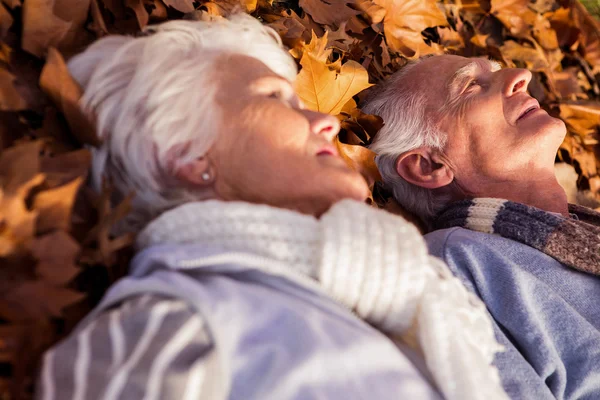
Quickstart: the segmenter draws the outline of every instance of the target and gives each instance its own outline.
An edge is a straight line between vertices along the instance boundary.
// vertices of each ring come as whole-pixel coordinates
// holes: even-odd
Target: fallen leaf
[[[59,52],[55,49],[51,48],[48,52],[48,57],[41,74],[39,84],[43,91],[52,99],[55,104],[63,113],[69,124],[73,135],[83,144],[89,144],[97,146],[100,144],[95,132],[94,126],[83,113],[78,104],[80,98],[82,94],[82,90],[75,80],[71,76],[63,59]]]
[[[36,274],[46,282],[55,285],[64,285],[70,282],[81,270],[75,264],[77,255],[80,251],[80,247],[76,241],[61,229],[33,240],[29,245],[29,249],[32,255],[38,262],[36,266]]]
[[[328,39],[327,48],[336,48],[342,51],[347,52],[351,44],[358,41],[358,40],[349,36],[346,31],[346,26],[347,22],[342,22],[337,30],[328,32]]]
[[[327,32],[322,38],[318,38],[313,34],[312,40],[306,48],[300,62],[302,69],[299,73],[295,84],[299,96],[309,109],[335,115],[339,114],[346,103],[356,94],[372,85],[368,83],[368,73],[361,65],[353,61],[348,61],[342,65],[340,60],[330,64],[329,59],[332,49],[326,49],[327,39]]]
[[[577,76],[578,68],[572,67],[568,68],[561,72],[557,72],[553,74],[554,85],[562,98],[569,99],[579,96],[584,94],[579,84],[579,80]]]
[[[581,101],[579,102],[567,102],[560,104],[560,113],[561,117],[566,123],[570,130],[583,138],[593,133],[600,124],[600,105],[596,102],[589,102]]]
[[[92,23],[90,25],[89,29],[95,32],[96,36],[100,37],[108,34],[108,29],[98,2],[100,0],[91,0],[90,7],[92,19]]]
[[[374,183],[381,180],[381,176],[375,163],[375,153],[362,146],[356,145],[350,145],[341,143],[337,137],[334,142],[341,156],[351,168],[360,173],[367,182],[369,187],[373,187]]]
[[[17,7],[20,7],[22,4],[21,0],[2,0],[2,3],[9,7],[11,9],[13,9]]]
[[[89,0],[27,0],[23,5],[23,24],[22,45],[23,49],[38,57],[43,57],[50,47],[55,47],[71,53],[75,48],[83,45],[91,39],[84,27],[89,7]]]
[[[1,38],[5,38],[14,21],[12,16],[11,15],[1,3],[0,5],[0,36]]]
[[[134,12],[140,29],[144,29],[148,25],[149,19],[149,15],[147,10],[145,9],[143,0],[124,0],[125,7],[130,8]]]
[[[167,8],[163,2],[159,0],[153,0],[152,5],[152,9],[149,16],[151,23],[161,22],[168,19],[168,15]]]
[[[53,156],[43,156],[40,160],[40,168],[46,177],[46,185],[52,188],[63,185],[79,177],[86,179],[91,163],[92,157],[90,151],[86,149],[80,149]]]
[[[5,111],[20,111],[28,108],[28,105],[21,95],[21,93],[15,88],[16,77],[7,70],[0,67],[0,110]]]
[[[600,73],[600,23],[589,14],[585,9],[582,4],[576,1],[572,4],[571,16],[576,26],[580,31],[580,45],[583,55],[586,60],[592,67],[592,74],[596,74]]]
[[[36,227],[37,233],[44,233],[54,229],[61,229],[67,231],[70,229],[71,221],[71,213],[77,192],[83,182],[83,178],[75,178],[72,182],[59,187],[55,189],[45,190],[36,195],[33,205],[33,209],[38,212]]]
[[[375,3],[386,10],[383,24],[387,44],[392,51],[399,52],[405,56],[411,58],[416,58],[428,54],[441,52],[440,46],[434,43],[430,47],[424,42],[421,33],[425,28],[440,26],[447,26],[447,19],[437,6],[436,2],[432,0],[375,0]]]
[[[491,0],[491,13],[497,17],[510,31],[512,35],[521,37],[528,34],[529,30],[535,22],[537,16],[536,12],[531,9],[529,0]]]
[[[358,14],[360,12],[348,6],[354,4],[354,0],[299,0],[299,5],[306,13],[310,15],[315,22],[325,25],[336,26],[341,23],[348,20],[353,16]]]
[[[536,71],[543,71],[549,68],[549,64],[543,53],[537,49],[529,47],[526,47],[514,41],[510,40],[505,42],[503,46],[499,48],[506,62],[509,66],[511,64],[509,60],[514,60],[524,62],[527,66],[527,68]]]
[[[64,308],[85,298],[84,294],[73,290],[49,284],[43,281],[30,281],[22,284],[7,292],[0,294],[1,299],[6,302],[28,319],[41,320],[53,317],[61,317]]]
[[[383,21],[386,13],[386,9],[377,4],[371,0],[357,0],[354,7],[359,10],[363,13],[366,14],[372,24],[377,24]]]
[[[194,0],[163,0],[165,5],[173,8],[184,13],[186,13],[193,12],[195,9],[194,4]]]

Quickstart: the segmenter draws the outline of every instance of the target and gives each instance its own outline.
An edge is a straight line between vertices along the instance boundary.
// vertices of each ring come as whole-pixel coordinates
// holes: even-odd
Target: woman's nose
[[[517,68],[512,69],[506,69],[501,71],[505,73],[504,91],[506,96],[509,97],[520,92],[527,92],[528,85],[532,78],[532,74],[529,70]]]
[[[333,139],[339,132],[340,128],[340,124],[337,118],[333,116],[326,114],[307,110],[303,110],[309,122],[310,126],[311,132],[317,135],[325,137],[329,141],[333,140]]]

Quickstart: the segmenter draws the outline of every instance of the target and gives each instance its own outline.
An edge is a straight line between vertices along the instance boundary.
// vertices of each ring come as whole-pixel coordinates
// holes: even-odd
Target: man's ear
[[[210,159],[205,156],[196,159],[183,165],[178,167],[175,172],[175,176],[182,181],[189,185],[199,187],[197,186],[204,187],[212,186],[216,177],[216,170]]]
[[[446,186],[452,182],[454,178],[454,174],[438,153],[426,147],[421,147],[402,154],[398,158],[395,165],[396,171],[403,179],[415,185],[429,189],[434,189]]]

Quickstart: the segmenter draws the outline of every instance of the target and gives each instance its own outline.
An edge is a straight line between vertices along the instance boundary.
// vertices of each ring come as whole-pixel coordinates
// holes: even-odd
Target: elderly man
[[[386,122],[372,146],[384,181],[400,204],[423,219],[431,230],[426,236],[431,254],[443,259],[463,282],[484,301],[495,321],[496,336],[507,350],[495,359],[505,388],[514,399],[600,399],[600,257],[600,216],[589,209],[570,205],[554,174],[555,154],[566,133],[564,122],[547,114],[527,92],[532,73],[523,69],[502,69],[496,62],[445,55],[422,59],[403,68],[369,96],[362,110],[381,116]]]

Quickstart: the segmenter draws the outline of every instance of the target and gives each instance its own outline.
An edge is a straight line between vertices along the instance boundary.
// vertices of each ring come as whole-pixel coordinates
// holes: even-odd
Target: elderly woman
[[[505,398],[491,360],[498,348],[482,304],[471,297],[441,262],[429,257],[423,239],[408,222],[362,203],[369,191],[361,176],[346,166],[330,142],[340,129],[336,118],[304,109],[291,84],[296,74],[295,63],[282,47],[277,35],[249,16],[236,16],[229,20],[206,22],[179,21],[167,23],[138,38],[118,36],[102,39],[69,63],[70,70],[85,90],[81,107],[94,119],[103,146],[95,153],[93,177],[97,184],[102,176],[112,181],[120,197],[135,190],[132,213],[119,229],[137,232],[137,254],[131,265],[130,275],[113,286],[101,303],[68,338],[45,354],[37,395],[39,399],[394,399],[402,398],[437,399],[441,394],[450,399]]]

